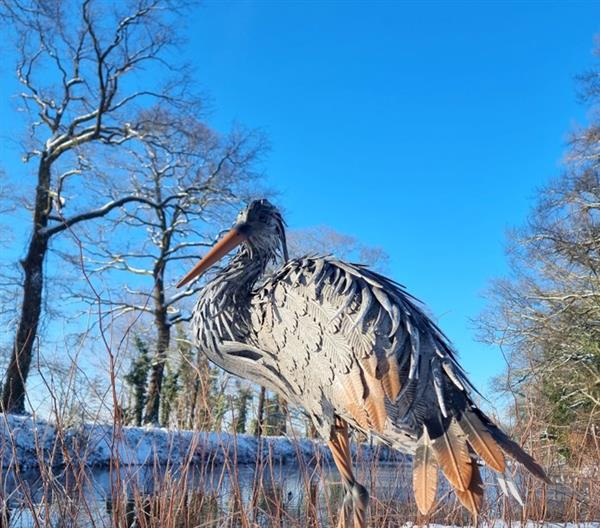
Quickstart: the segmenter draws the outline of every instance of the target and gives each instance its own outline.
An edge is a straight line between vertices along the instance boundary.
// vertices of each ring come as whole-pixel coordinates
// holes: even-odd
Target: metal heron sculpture
[[[505,469],[505,453],[527,468],[536,477],[548,481],[542,468],[475,405],[470,394],[473,389],[443,333],[421,308],[418,302],[397,283],[363,266],[327,257],[309,256],[288,260],[284,222],[278,210],[265,199],[254,201],[239,214],[234,226],[180,282],[179,287],[198,277],[236,247],[240,246],[227,265],[206,284],[194,309],[192,326],[195,342],[211,361],[227,371],[273,390],[305,410],[329,446],[347,489],[338,527],[365,527],[369,497],[366,489],[354,478],[347,425],[413,456],[413,487],[418,509],[425,515],[435,503],[439,467],[452,486],[461,503],[476,516],[482,501],[483,489],[478,460],[501,475]],[[267,264],[283,259],[283,265],[267,276]]]

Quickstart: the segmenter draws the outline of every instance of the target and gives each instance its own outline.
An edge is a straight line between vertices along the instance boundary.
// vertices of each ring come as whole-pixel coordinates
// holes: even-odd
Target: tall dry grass
[[[237,462],[236,447],[242,440],[233,436],[233,449],[222,448],[230,454],[222,460],[210,456],[199,462],[194,456],[202,446],[192,441],[185,457],[161,463],[152,453],[144,466],[124,465],[116,456],[103,468],[90,467],[91,447],[82,444],[74,450],[72,432],[57,421],[54,440],[49,444],[42,429],[34,431],[35,460],[19,460],[20,431],[4,436],[5,440],[0,449],[5,463],[0,484],[0,527],[147,527],[176,528],[207,527],[298,527],[335,526],[344,493],[339,476],[329,461],[316,451],[315,457],[308,460],[299,455],[298,464],[279,464],[276,453],[268,450],[252,464],[241,465]],[[524,507],[501,493],[492,474],[486,472],[486,500],[478,522],[490,524],[533,521],[537,522],[572,523],[600,522],[600,456],[597,439],[593,436],[573,447],[577,454],[568,464],[550,444],[539,441],[533,448],[536,456],[548,469],[556,483],[550,486],[539,483],[515,467],[509,468],[524,500]],[[440,486],[437,506],[427,518],[418,515],[411,493],[411,472],[409,463],[377,462],[359,449],[355,458],[359,480],[366,483],[371,495],[370,526],[391,528],[410,522],[424,524],[471,525],[474,519],[459,505],[447,485]],[[118,422],[114,424],[115,448],[136,450],[134,445],[127,446],[127,431]],[[10,422],[4,418],[4,427],[10,429]]]

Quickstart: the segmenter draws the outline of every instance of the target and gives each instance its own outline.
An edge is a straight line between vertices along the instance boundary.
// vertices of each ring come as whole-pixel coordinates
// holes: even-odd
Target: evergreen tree
[[[237,433],[246,433],[248,414],[248,408],[252,401],[253,397],[251,388],[247,386],[243,387],[238,384],[238,390],[234,400],[234,428]]]
[[[130,421],[132,420],[135,425],[140,426],[142,423],[143,411],[146,400],[146,387],[148,374],[150,366],[150,355],[149,350],[145,342],[137,335],[134,336],[134,344],[136,355],[133,360],[129,371],[125,376],[124,380],[129,387],[130,394],[133,398],[133,407],[130,411]]]
[[[279,436],[286,434],[287,410],[287,403],[281,396],[274,394],[273,396],[267,399],[267,403],[265,408],[266,412],[265,423],[265,434]]]
[[[177,384],[173,387],[174,393],[167,396],[162,395],[170,400],[169,412],[171,422],[179,428],[192,429],[207,431],[214,430],[220,430],[224,416],[228,408],[226,394],[227,378],[220,369],[212,366],[204,354],[194,349],[183,325],[177,325],[176,354],[177,368],[175,372],[177,377]]]
[[[188,337],[182,324],[177,324],[176,344],[177,358],[179,364],[177,372],[178,382],[178,391],[175,398],[176,412],[176,423],[178,428],[192,429],[194,426],[194,416],[199,385],[199,369],[195,368],[193,347]]]
[[[176,370],[170,365],[167,363],[166,373],[163,380],[160,404],[160,424],[164,427],[168,427],[171,416],[171,411],[176,408],[178,396],[180,397],[183,395],[179,381],[180,369]]]

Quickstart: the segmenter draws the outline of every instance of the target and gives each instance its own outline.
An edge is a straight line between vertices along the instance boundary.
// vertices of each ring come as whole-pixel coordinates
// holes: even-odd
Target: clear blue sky
[[[486,393],[489,379],[504,368],[499,350],[477,343],[472,322],[486,304],[481,296],[490,280],[507,272],[504,250],[505,230],[523,223],[536,188],[559,173],[568,131],[584,119],[584,109],[576,103],[574,76],[592,65],[593,36],[600,31],[600,3],[553,3],[249,2],[207,1],[190,16],[184,53],[194,65],[201,87],[213,96],[212,125],[225,130],[235,121],[265,130],[273,147],[264,165],[270,185],[281,192],[280,200],[291,228],[324,224],[361,239],[364,243],[382,246],[391,256],[390,274],[426,303],[461,353],[462,361],[477,385]],[[1,137],[14,136],[17,117],[10,114],[9,95],[14,93],[12,63],[0,65]],[[15,149],[5,142],[0,155],[15,160]]]
[[[503,369],[500,351],[477,343],[471,321],[486,306],[482,294],[490,280],[507,272],[504,245],[506,229],[523,223],[536,188],[559,173],[569,131],[584,120],[584,109],[576,101],[574,77],[593,64],[594,35],[600,31],[600,3],[533,3],[271,2],[208,2],[192,17],[188,55],[197,67],[198,77],[215,98],[214,122],[223,128],[235,120],[265,129],[272,142],[272,151],[265,165],[270,183],[282,192],[280,199],[292,228],[325,223],[370,244],[383,246],[391,256],[390,274],[426,303],[461,353],[462,360],[477,384],[487,393],[489,379]]]

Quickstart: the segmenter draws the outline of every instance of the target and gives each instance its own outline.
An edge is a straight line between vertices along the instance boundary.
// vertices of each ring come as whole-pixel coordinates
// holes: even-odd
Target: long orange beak
[[[216,244],[210,250],[193,269],[182,278],[177,284],[178,289],[202,274],[229,252],[243,242],[247,237],[234,227]]]

